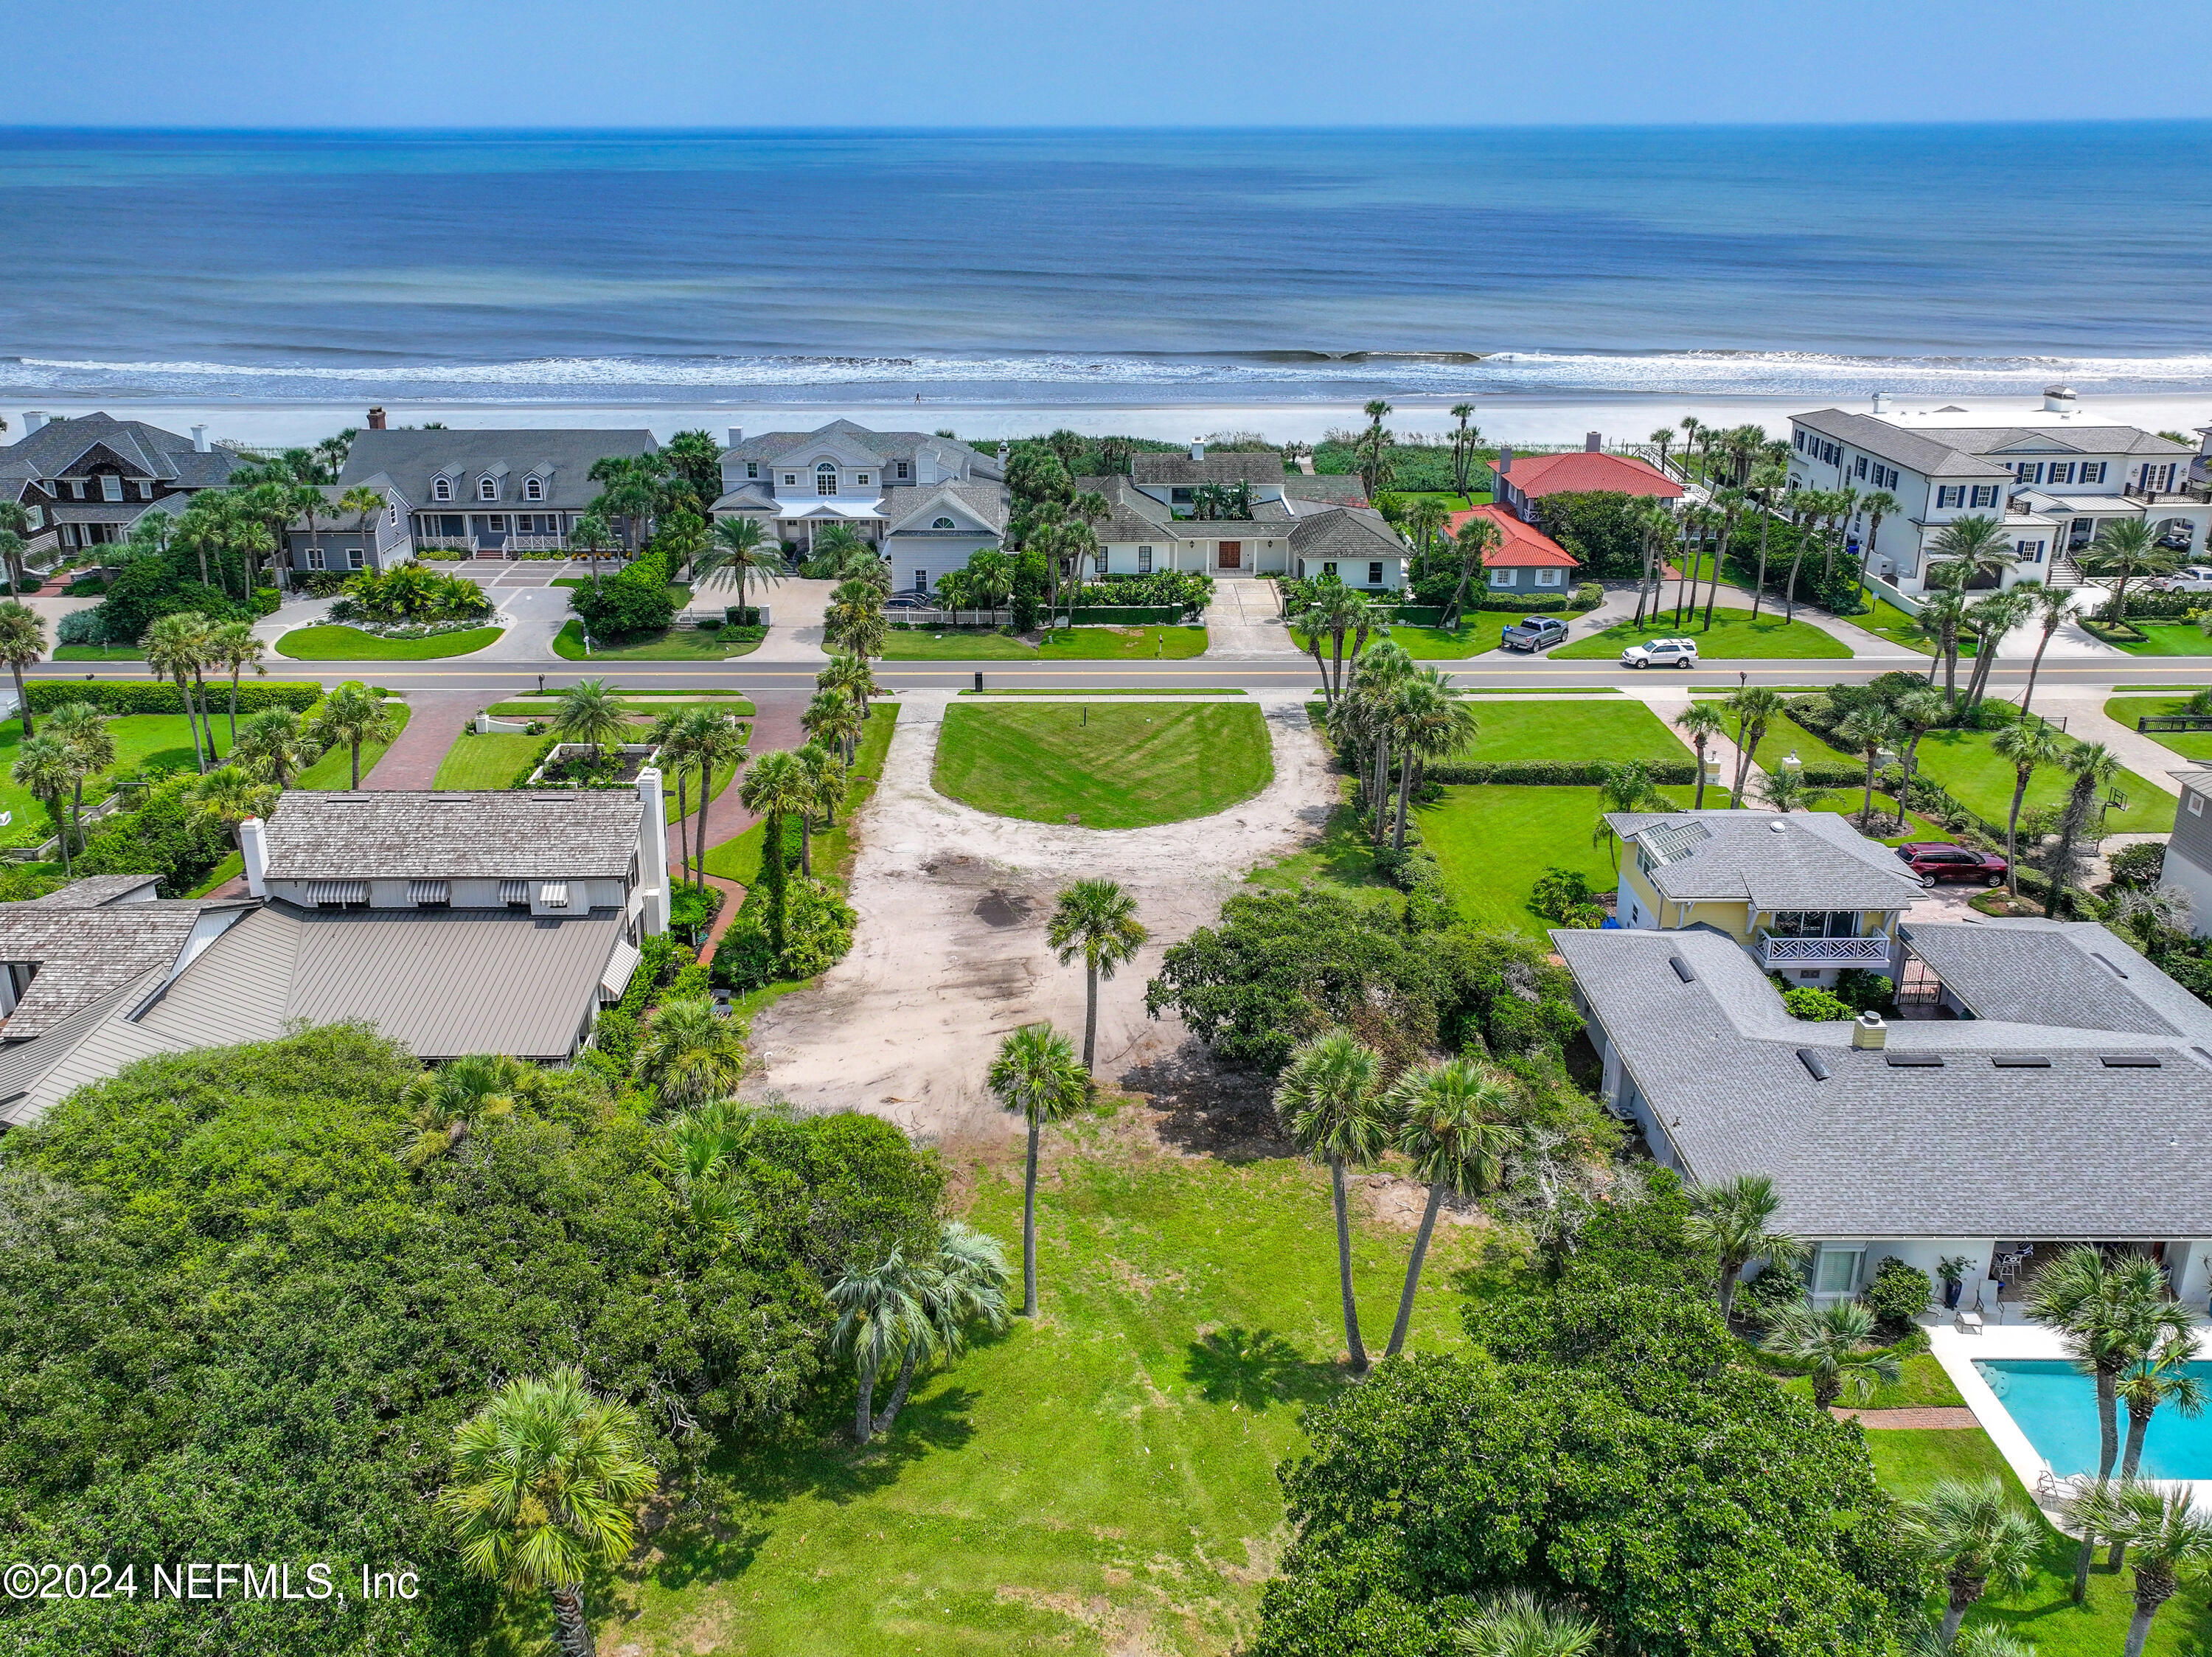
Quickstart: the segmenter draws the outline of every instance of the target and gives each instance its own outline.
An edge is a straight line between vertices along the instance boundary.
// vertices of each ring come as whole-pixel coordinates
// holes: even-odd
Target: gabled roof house
[[[1573,575],[1580,562],[1556,540],[1502,505],[1490,502],[1449,515],[1446,521],[1446,534],[1455,535],[1467,522],[1480,518],[1496,526],[1498,542],[1485,551],[1483,561],[1487,585],[1494,592],[1563,596],[1573,583]]]
[[[588,474],[600,459],[653,454],[659,446],[650,430],[580,429],[372,429],[356,433],[338,482],[340,493],[360,484],[388,490],[404,503],[412,547],[451,549],[485,557],[567,547],[573,527],[602,489]],[[631,544],[631,527],[617,516],[611,526],[626,545]]]
[[[245,461],[231,450],[210,444],[204,426],[195,426],[189,438],[141,421],[116,419],[103,412],[61,419],[34,411],[25,415],[26,434],[15,443],[0,448],[0,498],[23,505],[32,522],[27,546],[33,555],[113,544],[128,539],[131,527],[149,510],[177,512],[194,493],[223,484]]]

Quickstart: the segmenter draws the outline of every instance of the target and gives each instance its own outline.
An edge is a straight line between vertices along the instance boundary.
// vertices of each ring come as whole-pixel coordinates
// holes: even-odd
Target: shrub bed
[[[109,714],[183,714],[185,710],[182,697],[174,684],[85,679],[38,679],[27,682],[26,696],[33,716],[73,703],[87,703]],[[239,685],[237,707],[240,715],[278,707],[304,712],[322,698],[322,686],[313,683],[245,684]],[[228,709],[229,687],[209,684],[210,704]]]
[[[1445,761],[1426,765],[1422,773],[1425,782],[1437,784],[1495,784],[1534,786],[1601,786],[1606,779],[1607,763],[1595,760],[1518,760],[1490,762]],[[1665,760],[1646,764],[1653,782],[1662,784],[1692,784],[1696,780],[1696,761],[1686,755],[1679,761]]]

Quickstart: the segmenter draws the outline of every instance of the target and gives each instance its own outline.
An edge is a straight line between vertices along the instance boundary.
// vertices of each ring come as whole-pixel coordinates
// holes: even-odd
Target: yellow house
[[[1888,849],[1858,834],[1837,813],[1715,810],[1662,813],[1609,813],[1607,821],[1624,844],[1615,917],[1621,929],[1674,930],[1698,927],[1725,935],[1748,953],[1756,965],[1798,983],[1831,985],[1840,971],[1854,969],[1897,974],[1897,923],[1922,891],[1920,881]]]

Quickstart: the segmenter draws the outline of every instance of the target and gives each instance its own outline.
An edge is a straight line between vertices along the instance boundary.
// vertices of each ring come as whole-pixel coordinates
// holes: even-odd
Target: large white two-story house
[[[1946,525],[1974,515],[2000,518],[2017,562],[2013,569],[1972,585],[2051,581],[2071,553],[2087,546],[2105,523],[2124,519],[2147,521],[2162,543],[2189,556],[2202,555],[2212,515],[2212,493],[2189,480],[2192,451],[2185,444],[2099,416],[2063,387],[2053,387],[2035,406],[1993,404],[1905,408],[1878,393],[1868,415],[1828,408],[1791,417],[1790,487],[1887,492],[1899,505],[1876,529],[1862,512],[1851,524],[1854,539],[1867,550],[1869,572],[1913,594],[1924,587],[1933,550]]]
[[[123,542],[139,519],[149,512],[180,513],[193,494],[223,484],[246,460],[232,451],[210,443],[205,426],[195,426],[189,438],[140,421],[116,419],[102,412],[59,419],[33,410],[24,415],[25,435],[15,443],[0,448],[0,499],[21,504],[31,521],[26,550],[40,564],[46,555]]]
[[[339,495],[358,484],[378,488],[403,505],[409,545],[383,548],[384,562],[399,562],[406,554],[432,547],[488,557],[566,548],[574,525],[602,489],[588,474],[602,458],[653,454],[659,446],[650,430],[568,429],[400,429],[373,427],[356,434],[337,487]],[[629,526],[618,515],[609,522],[625,545],[632,545]]]

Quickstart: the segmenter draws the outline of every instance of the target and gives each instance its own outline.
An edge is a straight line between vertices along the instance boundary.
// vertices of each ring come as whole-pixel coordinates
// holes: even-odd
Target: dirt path
[[[861,920],[854,951],[813,990],[787,996],[760,1015],[753,1033],[760,1069],[746,1091],[781,1093],[803,1108],[860,1108],[886,1116],[916,1135],[939,1141],[1000,1137],[1016,1130],[983,1087],[983,1073],[1000,1037],[1020,1024],[1048,1017],[1079,1039],[1085,1001],[1082,972],[1056,965],[1042,932],[1057,890],[1074,878],[1108,874],[1129,890],[1152,937],[1138,958],[1101,989],[1098,1074],[1111,1080],[1168,1059],[1187,1044],[1179,1022],[1146,1020],[1142,995],[1164,948],[1212,919],[1246,869],[1291,850],[1324,825],[1334,789],[1299,696],[1255,698],[1269,723],[1276,777],[1257,797],[1212,817],[1136,831],[1094,831],[1018,821],[976,811],[937,795],[929,781],[948,693],[908,693],[878,790],[860,820],[860,844],[850,893]]]

